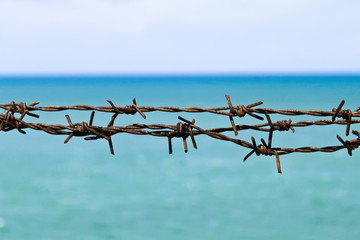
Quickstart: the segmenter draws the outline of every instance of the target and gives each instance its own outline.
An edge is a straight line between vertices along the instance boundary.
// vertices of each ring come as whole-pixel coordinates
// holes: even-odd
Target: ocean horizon
[[[244,163],[242,159],[249,151],[237,145],[204,136],[195,136],[199,148],[194,150],[188,138],[189,153],[184,153],[182,139],[173,139],[173,155],[168,154],[167,139],[148,136],[120,134],[113,137],[115,156],[111,155],[106,140],[86,141],[75,137],[64,145],[65,136],[56,136],[28,129],[26,136],[16,131],[1,132],[0,185],[0,239],[48,239],[264,239],[359,239],[360,233],[357,223],[360,209],[360,183],[357,178],[360,166],[358,149],[351,158],[345,149],[332,153],[295,153],[280,157],[283,174],[277,174],[275,156],[253,156]],[[360,74],[258,75],[243,75],[86,75],[66,76],[32,75],[24,76],[6,75],[0,76],[1,95],[0,104],[15,102],[40,102],[39,106],[66,106],[82,104],[96,106],[109,106],[106,100],[110,99],[117,106],[130,105],[135,97],[138,106],[211,107],[227,107],[225,94],[229,94],[234,105],[246,105],[263,100],[262,108],[280,109],[317,110],[331,111],[344,99],[344,109],[356,110],[360,105],[360,97],[355,90],[360,89]],[[345,134],[346,125],[301,127],[294,132],[275,132],[273,145],[291,147],[340,145],[336,135],[349,139]],[[196,118],[196,124],[206,129],[217,127],[231,127],[227,116],[213,116],[207,113],[178,113],[148,112],[144,120],[139,114],[118,116],[114,125],[121,126],[135,123],[152,124],[156,123],[177,125],[179,115],[189,119]],[[59,112],[34,112],[40,115],[39,119],[26,116],[24,121],[52,124],[68,124],[64,114],[69,114],[73,122],[88,121],[91,111],[71,111]],[[237,138],[251,141],[251,136],[267,138],[267,134],[244,129]],[[94,124],[101,125],[107,124],[112,114],[95,113]],[[312,120],[316,117],[292,116],[274,116],[274,121],[292,118],[293,121]],[[262,121],[247,117],[234,119],[237,124],[257,124]],[[350,130],[358,130],[358,126],[354,123]]]

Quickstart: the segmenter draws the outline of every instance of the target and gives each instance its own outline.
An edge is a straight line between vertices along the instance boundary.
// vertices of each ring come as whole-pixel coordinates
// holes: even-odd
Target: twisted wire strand
[[[172,154],[172,138],[182,138],[185,152],[189,151],[186,139],[190,137],[194,148],[197,149],[195,136],[201,135],[205,135],[215,139],[231,142],[251,150],[244,158],[244,162],[253,154],[271,156],[275,155],[278,172],[282,173],[279,155],[284,155],[292,153],[333,152],[343,149],[347,149],[350,156],[353,150],[359,147],[360,143],[360,134],[356,131],[351,131],[357,138],[350,140],[343,140],[338,134],[337,137],[341,145],[321,147],[306,147],[292,148],[272,147],[272,141],[273,133],[277,131],[291,131],[295,132],[295,128],[313,126],[346,125],[346,136],[349,135],[351,125],[360,123],[356,118],[360,117],[360,107],[353,112],[349,109],[341,110],[346,101],[342,100],[338,107],[334,108],[330,111],[312,110],[307,111],[299,110],[280,110],[265,108],[253,108],[262,104],[262,102],[257,102],[246,106],[242,105],[234,106],[231,101],[230,96],[226,95],[228,107],[209,108],[193,107],[188,108],[170,107],[144,107],[138,106],[134,98],[132,105],[127,105],[124,107],[115,106],[112,101],[108,100],[110,106],[96,107],[85,105],[63,106],[49,106],[41,107],[37,106],[40,102],[36,102],[29,104],[12,102],[8,104],[0,104],[0,108],[6,112],[0,114],[0,130],[5,132],[15,130],[25,135],[25,129],[31,129],[55,135],[68,135],[64,142],[65,144],[73,137],[84,137],[85,140],[91,140],[104,139],[108,141],[111,153],[114,154],[113,146],[111,137],[116,134],[123,133],[138,135],[145,135],[168,138],[169,153]],[[154,124],[146,124],[138,123],[125,126],[114,126],[115,120],[119,114],[134,114],[139,113],[145,120],[146,116],[144,113],[156,111],[169,112],[209,113],[229,116],[231,127],[204,129],[195,124],[195,118],[191,121],[179,116],[180,121],[176,125]],[[70,116],[65,115],[69,125],[54,124],[32,123],[23,120],[26,115],[31,117],[40,118],[34,111],[47,111],[54,112],[67,110],[92,111],[89,122],[72,123]],[[255,138],[251,137],[251,142],[231,137],[224,134],[233,131],[237,137],[238,131],[253,130],[268,133],[268,140],[261,139],[261,144],[257,144]],[[297,116],[304,115],[320,117],[331,117],[331,119],[323,119],[311,121],[307,121],[292,122],[292,119],[273,122],[270,117],[271,114],[277,114],[289,116]],[[259,120],[264,120],[265,118],[257,114],[265,115],[267,122],[253,125],[239,125],[235,124],[234,117],[243,117],[248,114],[250,116]],[[104,127],[93,125],[94,116],[96,111],[109,113],[113,114],[108,125]],[[15,114],[21,115],[17,118]],[[343,118],[338,120],[335,118]]]
[[[230,107],[205,108],[199,107],[186,107],[186,108],[166,106],[161,107],[143,106],[137,106],[143,112],[153,112],[157,111],[164,112],[170,112],[177,113],[181,112],[196,113],[210,113],[229,116],[237,116],[237,113],[224,112],[230,110]],[[47,111],[51,112],[60,111],[72,110],[85,111],[97,111],[102,112],[113,113],[117,111],[123,114],[129,114],[127,107],[116,106],[115,110],[112,106],[98,106],[98,107],[86,105],[60,106],[42,106],[44,107],[30,106],[26,106],[29,111]],[[253,113],[266,114],[264,113],[273,114],[277,114],[293,116],[307,115],[312,116],[320,116],[325,117],[334,115],[334,111],[310,110],[300,110],[284,109],[280,110],[265,108],[248,108],[249,112]],[[0,104],[0,108],[6,110],[13,104]],[[360,117],[359,109],[355,111],[351,114],[356,117]],[[239,107],[233,107],[237,110],[239,110]],[[37,104],[40,102],[36,102]]]

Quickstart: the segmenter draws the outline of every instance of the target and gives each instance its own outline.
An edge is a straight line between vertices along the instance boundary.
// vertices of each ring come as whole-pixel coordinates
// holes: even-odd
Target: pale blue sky
[[[0,0],[0,74],[56,74],[93,73],[97,74],[196,73],[350,73],[360,73],[360,1],[305,0],[122,0]]]

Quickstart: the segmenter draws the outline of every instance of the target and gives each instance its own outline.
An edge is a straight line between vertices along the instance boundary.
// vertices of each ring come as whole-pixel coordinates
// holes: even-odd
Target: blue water
[[[181,139],[173,139],[173,155],[168,155],[167,139],[153,137],[120,134],[113,137],[115,156],[110,155],[106,140],[86,141],[75,137],[67,144],[63,144],[65,137],[27,130],[27,135],[22,135],[16,131],[0,133],[0,239],[25,239],[29,240],[66,239],[299,239],[359,239],[360,195],[359,173],[360,169],[359,152],[355,151],[351,158],[345,150],[334,153],[291,154],[281,157],[283,175],[277,174],[274,157],[251,157],[245,164],[241,160],[249,151],[239,146],[202,136],[197,137],[198,150],[194,150],[189,141],[189,153],[185,154]],[[39,100],[41,106],[86,104],[106,107],[108,98],[121,107],[130,103],[135,96],[139,106],[194,106],[211,107],[226,106],[225,94],[229,94],[234,104],[248,104],[260,100],[264,101],[263,107],[279,109],[330,110],[338,105],[342,99],[346,100],[345,108],[356,109],[360,103],[360,76],[178,76],[104,77],[100,76],[64,77],[0,77],[0,103],[13,101],[30,103]],[[295,134],[288,132],[275,132],[273,145],[289,147],[339,145],[336,133],[345,138],[345,126],[327,126],[321,127],[297,128]],[[176,124],[178,115],[191,119],[195,118],[198,125],[206,128],[230,126],[228,118],[209,114],[147,113],[146,121],[137,115],[119,116],[115,125],[125,125],[137,122]],[[69,114],[74,122],[88,121],[91,112],[68,111],[55,113],[41,113],[41,119],[24,118],[27,121],[66,124],[65,114]],[[103,125],[109,121],[110,114],[96,112],[94,124]],[[249,141],[251,136],[262,137],[267,136],[249,130],[239,132],[239,138]],[[237,124],[245,123],[256,124],[258,120],[246,117],[235,120]],[[292,117],[294,122],[304,117]]]

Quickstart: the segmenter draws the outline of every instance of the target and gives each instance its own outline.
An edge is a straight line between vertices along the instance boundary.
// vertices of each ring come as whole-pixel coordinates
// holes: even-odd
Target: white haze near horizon
[[[225,0],[221,1],[209,0],[91,0],[0,0],[0,74],[29,74],[116,73],[120,74],[143,73],[294,73],[308,72],[313,73],[359,72],[360,49],[359,45],[360,1],[304,0]]]

